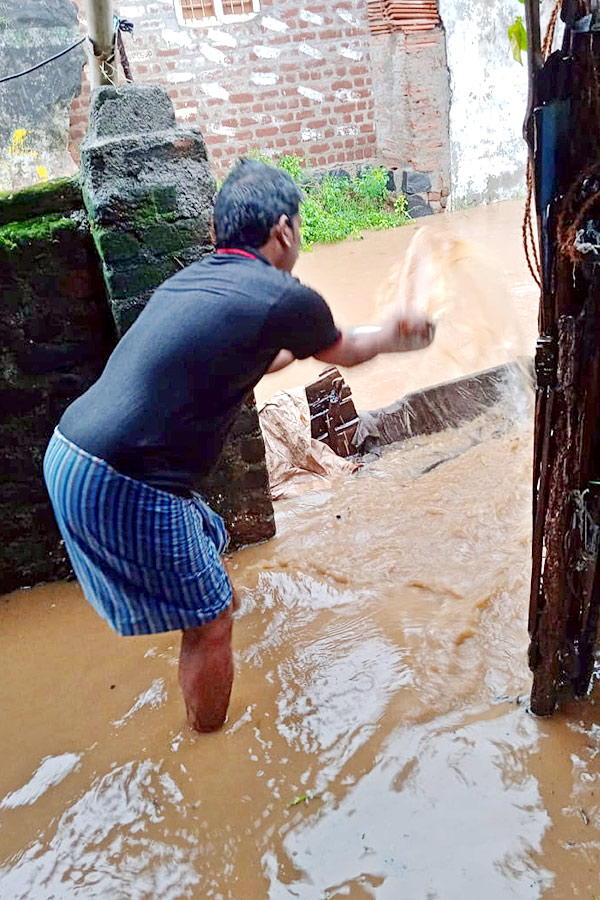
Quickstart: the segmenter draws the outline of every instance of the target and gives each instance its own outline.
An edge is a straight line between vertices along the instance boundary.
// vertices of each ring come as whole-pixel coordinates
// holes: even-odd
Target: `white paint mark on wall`
[[[262,18],[261,23],[263,27],[269,30],[282,33],[288,30],[288,24],[272,17],[266,16]]]
[[[324,136],[323,132],[319,131],[315,129],[304,129],[301,133],[301,138],[302,142],[310,142],[320,140],[322,140]]]
[[[140,18],[146,15],[146,8],[142,5],[129,5],[127,6],[120,6],[119,10],[119,14],[121,18],[125,18],[130,19]]]
[[[323,57],[320,51],[305,42],[300,43],[298,48],[299,52],[314,59],[322,59]]]
[[[200,51],[205,58],[212,62],[223,64],[226,62],[226,57],[225,53],[217,48],[206,43],[202,43],[200,47]]]
[[[215,29],[209,29],[207,33],[207,38],[212,41],[212,43],[218,46],[222,46],[232,48],[236,48],[238,41],[234,36],[222,31]]]
[[[220,135],[230,137],[234,137],[236,133],[235,128],[227,126],[217,126],[209,124],[207,128],[208,132],[216,135]]]
[[[179,30],[178,31],[167,28],[163,28],[161,33],[164,41],[168,46],[177,46],[181,48],[185,47],[190,48],[193,46],[193,41],[189,31]]]
[[[251,75],[251,80],[254,84],[259,85],[272,85],[276,83],[278,79],[277,73],[258,72]]]
[[[340,89],[335,91],[335,95],[336,99],[342,102],[348,102],[355,101],[359,99],[359,95],[354,91],[350,89]]]
[[[308,87],[303,86],[299,86],[297,90],[303,96],[309,99],[316,100],[314,101],[322,102],[324,98],[324,94],[318,91]]]
[[[343,136],[347,136],[356,135],[360,132],[357,125],[345,125],[339,126],[336,130],[338,135]]]
[[[210,83],[204,82],[200,85],[203,92],[208,96],[215,99],[228,100],[229,98],[229,92],[222,86],[216,83]]]
[[[281,51],[277,48],[273,47],[255,45],[253,49],[254,52],[257,57],[262,58],[274,59],[279,57]]]
[[[146,48],[140,48],[129,51],[131,50],[127,49],[127,54],[131,62],[136,62],[145,61],[154,58],[154,53],[152,49]]]
[[[311,24],[318,25],[323,25],[323,17],[308,10],[302,9],[299,14],[300,19]]]
[[[167,74],[167,81],[174,84],[188,82],[194,79],[193,73],[185,72],[171,72]]]
[[[348,24],[354,27],[359,27],[360,23],[357,18],[348,11],[341,9],[336,10],[337,14],[342,20]]]
[[[350,59],[354,61],[358,61],[362,60],[364,54],[361,50],[349,47],[344,47],[338,50],[338,54],[346,58]]]
[[[184,121],[187,121],[196,117],[198,113],[198,107],[185,107],[183,108],[176,108],[175,113],[176,119]]]
[[[252,115],[255,120],[257,124],[263,124],[279,126],[285,123],[281,120],[277,119],[270,113],[257,113]]]

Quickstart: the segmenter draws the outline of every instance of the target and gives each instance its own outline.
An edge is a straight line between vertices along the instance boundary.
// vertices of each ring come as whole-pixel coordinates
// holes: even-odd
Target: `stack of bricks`
[[[214,170],[221,177],[238,157],[258,149],[267,156],[300,155],[308,164],[322,168],[341,166],[352,168],[378,162],[366,3],[357,0],[341,0],[332,4],[317,0],[307,10],[295,0],[263,0],[260,12],[246,21],[228,21],[191,27],[179,23],[176,13],[177,0],[143,0],[117,7],[119,15],[134,22],[134,37],[124,37],[135,82],[160,83],[168,89],[180,122],[202,127]],[[71,111],[71,143],[75,151],[86,121],[87,88],[74,102]],[[83,0],[75,0],[79,6],[83,27]]]

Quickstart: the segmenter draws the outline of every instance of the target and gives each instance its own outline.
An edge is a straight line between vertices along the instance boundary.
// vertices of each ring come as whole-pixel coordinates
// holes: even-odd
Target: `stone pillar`
[[[148,85],[128,85],[119,87],[106,86],[96,90],[92,99],[89,133],[81,147],[81,166],[84,197],[94,237],[103,265],[104,275],[117,331],[121,336],[133,322],[153,292],[165,279],[211,250],[210,224],[216,187],[209,165],[204,140],[198,128],[177,126],[172,101],[162,87]]]

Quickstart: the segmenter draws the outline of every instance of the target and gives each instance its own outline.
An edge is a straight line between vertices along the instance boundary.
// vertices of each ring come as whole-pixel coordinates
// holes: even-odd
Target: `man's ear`
[[[279,219],[275,227],[275,232],[278,239],[287,249],[291,248],[292,243],[286,232],[286,226],[289,226],[290,222],[289,217],[283,213],[279,218]]]

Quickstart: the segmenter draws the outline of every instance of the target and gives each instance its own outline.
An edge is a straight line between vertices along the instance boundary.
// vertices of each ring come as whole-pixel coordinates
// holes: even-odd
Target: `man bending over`
[[[91,606],[121,636],[183,630],[178,673],[190,725],[202,733],[218,729],[225,721],[233,679],[231,639],[233,590],[221,558],[228,540],[223,522],[195,492],[198,479],[214,469],[231,426],[246,398],[263,375],[310,356],[331,364],[354,366],[381,353],[419,349],[429,344],[434,333],[429,323],[386,320],[382,325],[339,331],[323,298],[291,276],[300,246],[299,190],[289,176],[260,162],[244,160],[225,180],[214,209],[217,252],[173,275],[158,288],[137,320],[117,345],[98,381],[66,410],[50,442],[44,460],[44,475],[56,516],[75,573]]]

